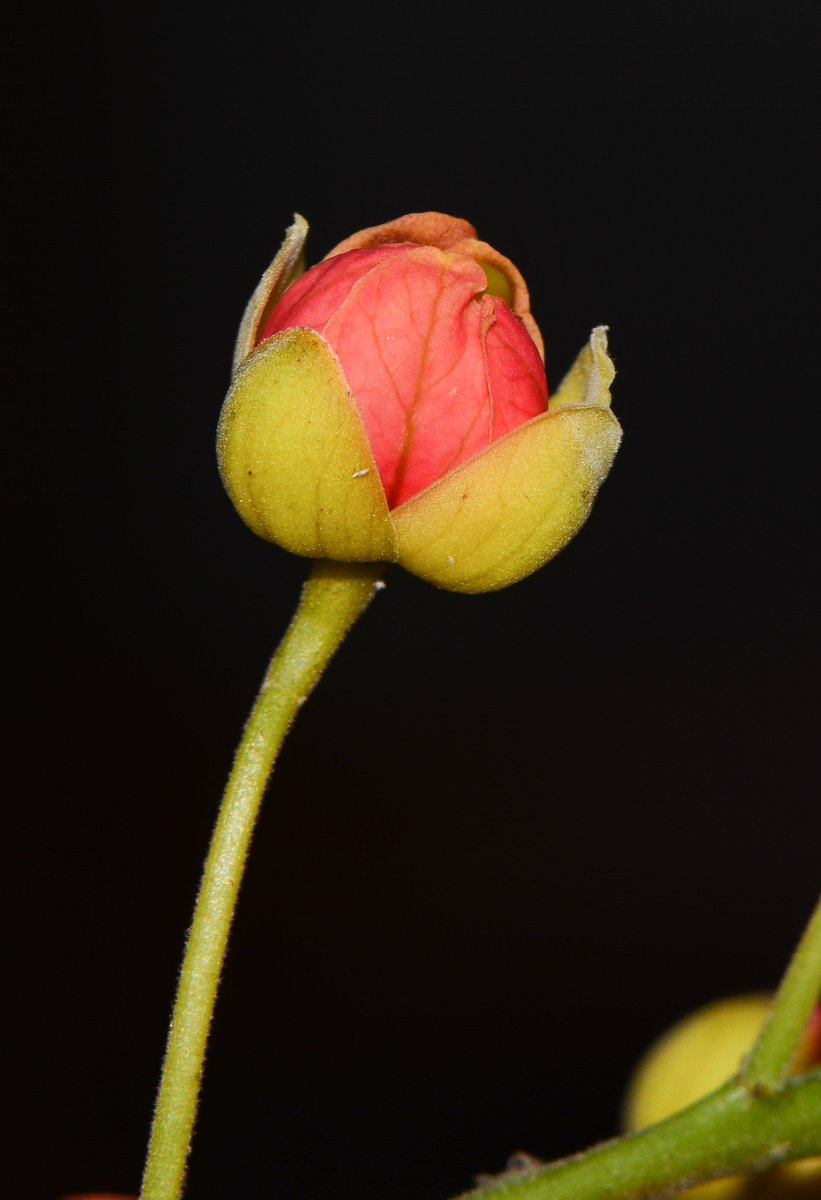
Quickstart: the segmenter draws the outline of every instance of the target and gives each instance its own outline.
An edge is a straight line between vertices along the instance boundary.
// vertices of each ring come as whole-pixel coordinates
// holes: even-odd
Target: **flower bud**
[[[237,343],[234,379],[220,418],[218,453],[223,481],[239,512],[256,533],[298,554],[347,561],[393,561],[440,587],[469,593],[495,590],[526,576],[558,552],[583,524],[619,445],[620,428],[609,408],[613,366],[607,355],[606,329],[598,328],[548,406],[541,336],[530,312],[525,282],[511,262],[478,238],[468,222],[427,212],[359,232],[303,275],[302,249],[308,226],[299,216],[247,308]]]
[[[628,1088],[623,1117],[625,1131],[632,1132],[661,1120],[695,1102],[737,1074],[754,1043],[768,1013],[772,997],[767,994],[734,997],[714,1002],[681,1020],[649,1049],[637,1068]],[[821,1157],[817,1156],[775,1167],[758,1176],[743,1175],[728,1177],[704,1184],[681,1193],[692,1200],[746,1200],[748,1193],[757,1200],[798,1200],[821,1195]],[[792,1074],[801,1073],[821,1063],[821,1004],[808,1023],[792,1065]]]

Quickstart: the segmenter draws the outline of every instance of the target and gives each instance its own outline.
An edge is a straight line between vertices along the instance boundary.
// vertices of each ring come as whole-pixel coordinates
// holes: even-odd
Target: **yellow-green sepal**
[[[615,372],[606,351],[606,331],[597,329],[546,412],[512,431],[483,451],[393,511],[391,515],[398,545],[398,561],[405,569],[441,588],[469,594],[497,590],[528,576],[560,551],[573,537],[589,515],[595,495],[608,472],[621,439],[621,429],[609,406],[609,386]]]
[[[396,543],[385,495],[365,431],[337,359],[323,337],[312,329],[299,327],[278,332],[250,354],[240,365],[222,409],[218,432],[218,459],[223,482],[236,508],[254,532],[298,555],[342,561],[396,561]]]

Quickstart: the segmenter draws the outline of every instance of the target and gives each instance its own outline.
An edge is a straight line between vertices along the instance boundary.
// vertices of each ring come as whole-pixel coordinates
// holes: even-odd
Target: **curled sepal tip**
[[[307,221],[299,214],[294,214],[294,222],[287,230],[282,246],[262,277],[247,305],[240,325],[234,351],[233,374],[258,342],[260,331],[281,296],[305,271],[305,256],[304,249],[309,227]]]

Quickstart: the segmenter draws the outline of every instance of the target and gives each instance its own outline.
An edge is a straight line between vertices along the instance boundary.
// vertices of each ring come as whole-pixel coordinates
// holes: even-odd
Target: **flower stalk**
[[[142,1200],[178,1200],[182,1190],[195,1119],[207,1040],[229,933],[251,837],[262,798],[276,755],[295,715],[355,620],[369,603],[385,569],[383,564],[343,564],[318,560],[312,567],[299,607],[270,664],[245,729],[223,799],[204,870],[182,966],[155,1112],[141,1195]]]

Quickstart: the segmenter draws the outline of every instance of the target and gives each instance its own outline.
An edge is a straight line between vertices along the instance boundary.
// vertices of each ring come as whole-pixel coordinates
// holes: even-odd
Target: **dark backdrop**
[[[506,592],[472,599],[437,591],[398,570],[341,652],[286,744],[258,830],[219,1003],[190,1178],[190,1200],[329,1194],[365,1200],[444,1200],[518,1149],[553,1157],[614,1133],[627,1074],[648,1042],[680,1015],[716,996],[774,985],[821,885],[817,780],[817,194],[817,6],[536,4],[342,7],[88,3],[22,8],[7,24],[9,255],[5,405],[10,683],[4,836],[7,1098],[4,1192],[21,1200],[49,1200],[82,1189],[136,1190],[185,927],[222,785],[258,680],[295,604],[307,564],[257,540],[237,518],[219,483],[212,446],[238,317],[296,208],[311,221],[311,260],[357,228],[430,207],[468,218],[526,274],[554,388],[595,324],[609,323],[625,442],[586,529],[552,565]]]

